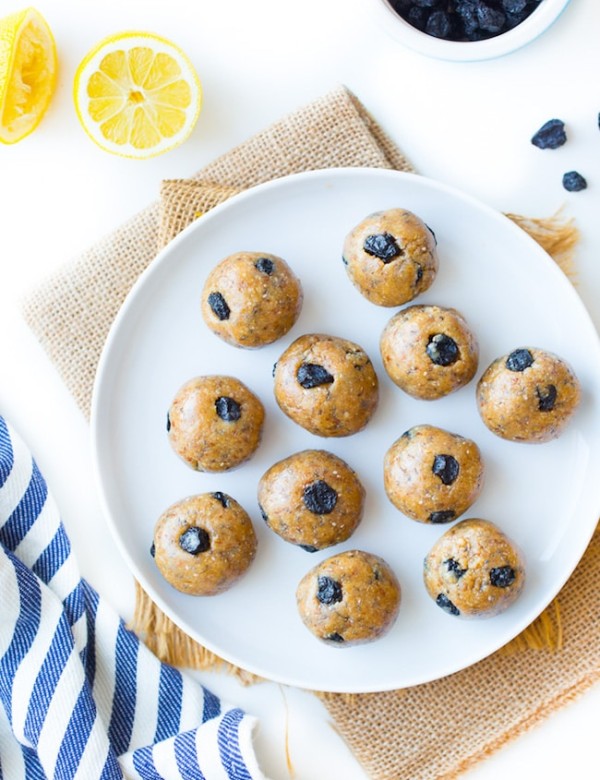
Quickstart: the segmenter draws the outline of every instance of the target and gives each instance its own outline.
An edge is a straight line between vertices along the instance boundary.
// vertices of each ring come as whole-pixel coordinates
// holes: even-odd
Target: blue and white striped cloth
[[[0,416],[0,703],[0,779],[5,780],[115,780],[122,778],[153,780],[264,780],[253,750],[252,733],[257,721],[235,707],[228,706],[190,677],[157,660],[81,576],[56,506],[25,443]]]

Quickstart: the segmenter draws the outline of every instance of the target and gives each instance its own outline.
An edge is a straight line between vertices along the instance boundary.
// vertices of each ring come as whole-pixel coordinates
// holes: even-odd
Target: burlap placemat
[[[469,669],[436,682],[401,691],[350,696],[328,695],[322,697],[339,731],[373,780],[429,780],[454,777],[590,687],[600,676],[600,631],[595,589],[600,567],[600,548],[598,532],[576,571],[552,606],[511,645]],[[84,413],[88,415],[96,365],[109,328],[129,289],[160,247],[200,215],[242,189],[276,177],[305,170],[339,166],[366,166],[412,170],[409,163],[350,91],[340,87],[281,120],[212,163],[189,180],[163,182],[159,200],[56,273],[29,294],[23,304],[24,317],[48,353]],[[221,661],[184,635],[155,606],[139,587],[134,625],[160,656],[176,664],[204,667]],[[535,220],[509,215],[529,232],[566,268],[578,235],[572,224],[559,219]],[[244,671],[230,668],[243,677]]]

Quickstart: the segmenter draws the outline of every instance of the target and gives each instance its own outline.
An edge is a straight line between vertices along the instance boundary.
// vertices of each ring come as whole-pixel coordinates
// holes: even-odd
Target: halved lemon
[[[7,144],[16,143],[33,131],[38,125],[47,109],[55,88],[57,64],[56,47],[50,28],[40,13],[35,8],[29,8],[0,19],[0,142]]]
[[[126,157],[147,158],[167,151],[179,145],[189,136],[197,121],[202,105],[202,87],[197,74],[189,58],[173,43],[159,36],[144,32],[126,32],[103,39],[87,54],[77,69],[74,85],[74,98],[77,114],[84,129],[96,144],[105,150]]]

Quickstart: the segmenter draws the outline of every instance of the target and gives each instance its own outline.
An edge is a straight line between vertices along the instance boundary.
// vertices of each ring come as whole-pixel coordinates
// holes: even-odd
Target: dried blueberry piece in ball
[[[256,261],[255,266],[259,271],[268,275],[272,274],[275,267],[274,262],[270,258],[262,257]]]
[[[562,182],[564,189],[570,192],[577,192],[587,188],[587,181],[581,174],[576,171],[569,171],[563,175]]]
[[[442,10],[436,10],[431,13],[426,23],[425,32],[434,37],[445,39],[449,39],[453,32],[454,28],[450,14]]]
[[[166,428],[167,432],[169,432],[171,428],[171,422],[169,413],[167,413],[167,417]]]
[[[511,566],[505,565],[507,566],[495,567],[490,570],[490,581],[493,586],[503,588],[510,586],[514,581],[516,577],[516,574],[514,570]]]
[[[556,149],[563,145],[567,139],[565,130],[565,126],[563,121],[555,118],[548,121],[532,136],[531,143],[538,148],[543,149]]]
[[[458,461],[452,455],[444,454],[435,454],[434,461],[432,467],[433,473],[438,476],[444,485],[452,485],[459,475],[460,467]]]
[[[433,512],[429,515],[429,522],[433,524],[443,524],[449,522],[454,519],[456,514],[454,510],[441,510]]]
[[[526,349],[517,349],[510,353],[506,361],[506,366],[508,370],[515,372],[521,372],[532,365],[534,361],[534,359],[530,351]]]
[[[230,313],[230,309],[222,294],[218,292],[211,292],[208,297],[208,303],[215,316],[221,321],[229,319]]]
[[[322,576],[324,575],[318,577],[317,586],[317,598],[322,604],[329,605],[342,601],[343,595],[341,584],[336,580],[328,576]]]
[[[456,579],[459,579],[466,573],[467,569],[461,567],[459,562],[452,558],[447,559],[443,562],[446,566],[448,572],[451,572],[455,575]]]
[[[552,411],[554,408],[557,396],[557,390],[555,385],[550,384],[545,387],[536,386],[536,393],[538,400],[538,410],[544,412]]]
[[[229,507],[229,496],[220,491],[212,493],[213,498],[221,503],[224,509]]]
[[[436,604],[443,610],[449,614],[456,616],[460,615],[460,611],[448,597],[445,594],[441,593],[436,597]]]
[[[297,545],[307,552],[312,553],[317,552],[318,548],[314,546],[310,545]]]
[[[324,640],[339,643],[344,643],[344,638],[337,632],[335,632],[323,637]]]
[[[215,406],[217,414],[220,418],[227,422],[234,422],[240,419],[241,415],[241,407],[239,403],[232,398],[225,396],[221,396],[215,400]]]
[[[155,558],[156,550],[155,544],[154,542],[151,544],[150,551],[149,551],[152,558]]]
[[[391,262],[394,258],[402,254],[402,250],[398,245],[394,236],[387,232],[379,234],[373,234],[366,237],[363,246],[365,252],[382,260],[384,264]]]
[[[192,555],[197,555],[210,549],[210,537],[206,530],[198,527],[192,526],[180,535],[179,540],[180,547],[186,552]]]
[[[259,510],[262,518],[264,522],[268,524],[269,520],[268,516],[263,507],[260,503],[259,506]]]
[[[444,367],[454,364],[459,356],[459,349],[455,340],[446,334],[436,334],[430,338],[426,348],[426,352],[433,363]]]
[[[303,501],[307,509],[314,514],[322,515],[331,513],[335,508],[338,498],[338,494],[328,483],[323,480],[316,480],[305,487],[303,493]]]
[[[296,374],[299,384],[306,389],[311,389],[326,384],[330,384],[334,382],[334,377],[322,366],[318,364],[308,363],[302,363],[299,367]]]

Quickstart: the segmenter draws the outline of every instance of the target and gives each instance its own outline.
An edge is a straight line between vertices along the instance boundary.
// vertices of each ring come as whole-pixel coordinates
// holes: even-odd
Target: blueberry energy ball
[[[207,326],[217,335],[227,342],[237,347],[256,348],[272,343],[289,331],[299,316],[303,299],[301,284],[286,262],[276,255],[256,252],[238,252],[225,258],[211,272],[206,280],[202,294],[202,315]]]
[[[302,336],[292,343],[279,358],[274,370],[274,391],[276,400],[282,411],[296,423],[315,435],[326,437],[343,437],[356,433],[366,426],[377,406],[378,400],[378,380],[370,359],[359,345],[341,338],[320,334],[308,334]]]
[[[231,497],[221,492],[191,496],[170,506],[160,517],[155,527],[152,551],[157,566],[168,583],[181,592],[197,596],[215,595],[231,587],[246,571],[255,557],[257,542],[251,520],[243,508]]]
[[[368,216],[347,235],[343,247],[343,258],[349,278],[362,295],[375,304],[388,307],[397,306],[410,301],[430,287],[437,273],[438,265],[435,235],[420,218],[408,210],[397,208],[376,212]]]
[[[302,547],[310,553],[342,542],[349,538],[362,519],[364,506],[365,491],[354,470],[340,458],[324,450],[306,450],[292,455],[273,465],[261,478],[258,488],[258,500],[263,518],[269,527],[286,541]]]
[[[431,36],[454,41],[478,41],[495,37],[512,29],[525,20],[540,4],[543,0],[388,0],[389,4],[396,13],[415,28]]]
[[[480,415],[485,425],[495,434],[510,441],[530,443],[542,443],[558,437],[562,432],[579,405],[581,393],[579,382],[572,369],[565,361],[551,352],[530,347],[517,349],[493,362],[482,375],[477,386],[477,402]]]
[[[357,550],[352,550],[330,557],[316,566],[304,576],[297,588],[296,597],[299,614],[306,627],[319,639],[335,647],[346,647],[375,640],[389,630],[396,619],[400,604],[401,592],[398,580],[388,564],[378,556]]]
[[[466,511],[476,500],[483,486],[484,467],[479,448],[472,440],[430,425],[418,425],[405,432],[387,451],[384,461],[384,487],[389,499],[400,511],[413,520],[425,523],[439,524],[453,521]]]
[[[167,417],[168,438],[173,449],[187,465],[198,471],[215,472],[227,471],[248,460],[259,446],[262,436],[264,417],[264,409],[260,400],[237,378],[225,376],[201,376],[189,380],[178,391],[170,407]]]
[[[433,400],[443,397],[467,384],[475,375],[478,365],[479,350],[477,340],[463,316],[456,309],[430,305],[413,305],[395,314],[383,330],[380,340],[380,350],[385,370],[396,385],[413,397],[425,400]]]
[[[424,561],[424,582],[429,595],[442,610],[451,615],[469,618],[491,617],[503,611],[513,603],[520,593],[525,581],[525,570],[521,555],[516,547],[500,529],[489,521],[478,519],[470,519],[461,521],[444,533],[431,549]]]

